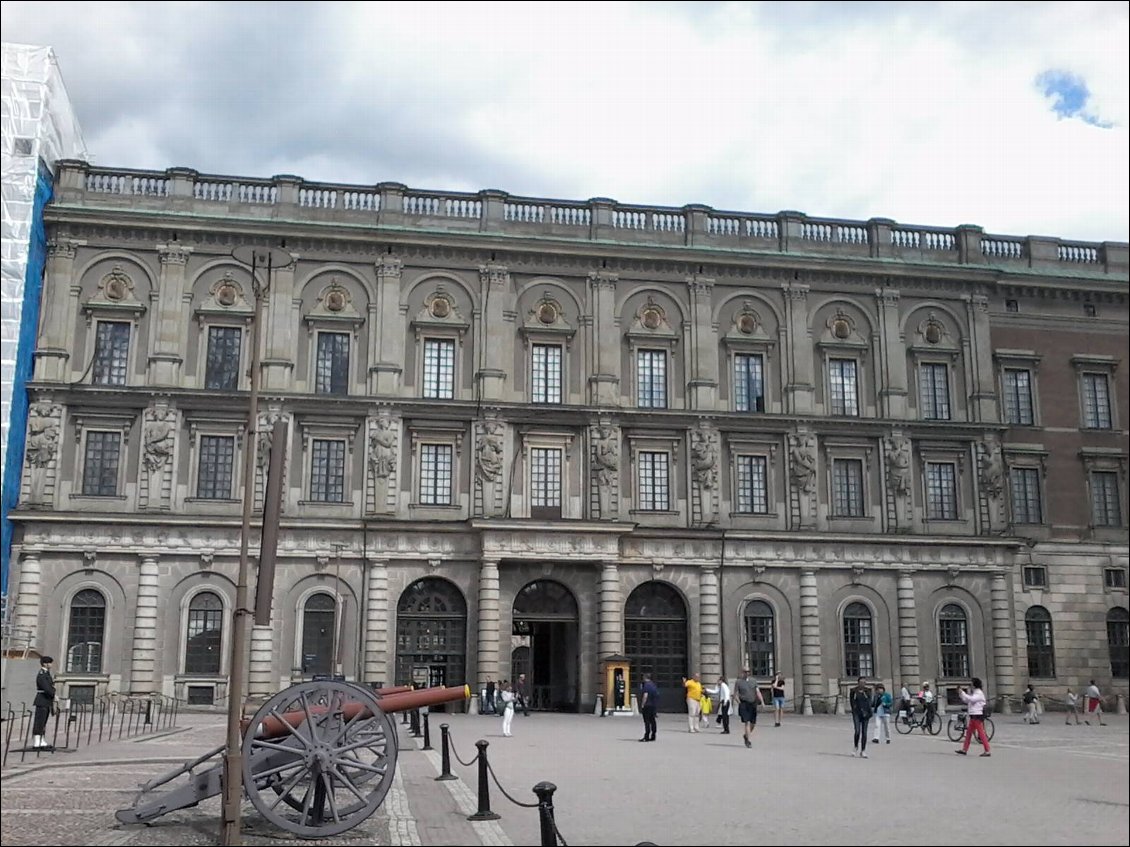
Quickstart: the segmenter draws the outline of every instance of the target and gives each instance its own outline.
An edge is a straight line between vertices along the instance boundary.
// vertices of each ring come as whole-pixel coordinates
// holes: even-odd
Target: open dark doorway
[[[511,664],[511,683],[515,683],[521,673],[526,673],[530,699],[529,707],[536,710],[576,712],[579,707],[579,628],[577,603],[571,592],[561,584],[550,580],[539,580],[526,585],[514,600]]]

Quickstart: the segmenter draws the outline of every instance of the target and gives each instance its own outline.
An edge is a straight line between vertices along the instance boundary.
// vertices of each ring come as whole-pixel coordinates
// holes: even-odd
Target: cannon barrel
[[[429,706],[469,699],[471,695],[469,684],[464,686],[424,688],[381,697],[378,703],[381,710],[387,714],[407,711],[425,706]]]
[[[391,686],[374,689],[373,692],[376,696],[381,697],[387,696],[393,694],[398,694],[414,690],[412,685],[401,685],[399,686]]]

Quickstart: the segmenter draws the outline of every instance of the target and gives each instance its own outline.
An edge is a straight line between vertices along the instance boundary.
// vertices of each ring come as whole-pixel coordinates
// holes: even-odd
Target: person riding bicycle
[[[929,683],[925,682],[922,685],[922,690],[918,692],[917,697],[922,704],[925,712],[922,723],[923,728],[928,727],[932,724],[936,709],[936,699],[934,693],[931,691]]]

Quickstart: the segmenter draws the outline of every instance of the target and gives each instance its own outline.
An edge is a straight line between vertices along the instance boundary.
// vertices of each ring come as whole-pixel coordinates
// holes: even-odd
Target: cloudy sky
[[[388,180],[419,188],[458,190],[501,189],[517,195],[571,199],[605,196],[624,202],[762,212],[795,209],[811,215],[862,220],[876,216],[922,225],[978,224],[991,233],[1128,241],[1128,64],[1130,3],[1108,3],[410,3],[46,3],[3,2],[3,41],[53,46],[93,161],[101,166],[155,169],[185,165],[205,173],[253,176],[293,173],[310,180],[365,184]]]

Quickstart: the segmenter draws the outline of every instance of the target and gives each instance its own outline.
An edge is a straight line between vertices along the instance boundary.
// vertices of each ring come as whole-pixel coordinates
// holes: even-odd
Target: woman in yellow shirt
[[[689,732],[694,733],[699,731],[698,720],[701,709],[700,702],[703,690],[698,674],[694,674],[689,678],[683,678],[683,683],[686,693]]]

